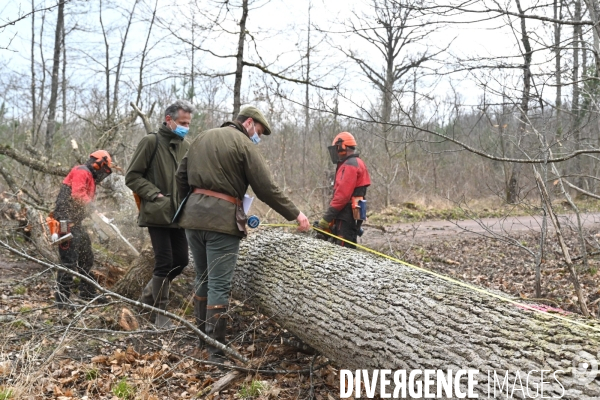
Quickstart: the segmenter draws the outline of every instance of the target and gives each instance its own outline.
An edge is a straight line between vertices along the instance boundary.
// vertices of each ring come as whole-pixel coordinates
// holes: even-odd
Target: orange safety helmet
[[[345,150],[347,146],[352,147],[356,147],[357,145],[356,141],[353,135],[348,132],[342,132],[337,135],[336,136],[333,141],[332,146],[336,146],[341,147],[341,150]]]
[[[90,158],[94,158],[96,161],[93,166],[93,168],[97,170],[101,168],[102,166],[107,165],[109,169],[110,168],[112,167],[112,160],[110,155],[107,151],[103,150],[96,150],[96,151],[90,154]]]
[[[346,157],[347,153],[347,148],[350,147],[354,148],[357,144],[355,139],[351,133],[347,132],[341,132],[335,137],[331,146],[328,146],[328,151],[329,151],[332,163],[337,164],[340,160],[342,158]]]

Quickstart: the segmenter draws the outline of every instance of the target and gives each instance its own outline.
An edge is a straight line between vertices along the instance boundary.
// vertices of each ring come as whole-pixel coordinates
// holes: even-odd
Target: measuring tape
[[[411,264],[394,257],[388,255],[351,241],[340,237],[311,225],[311,229],[336,239],[353,245],[360,249],[401,264],[408,267],[463,287],[495,298],[522,308],[535,312],[582,327],[593,330],[600,333],[600,327],[591,326],[579,321],[573,320],[563,316],[547,312],[498,294],[493,293],[486,290],[439,273],[420,267]],[[297,225],[289,224],[262,224],[263,227],[272,227],[297,228]]]

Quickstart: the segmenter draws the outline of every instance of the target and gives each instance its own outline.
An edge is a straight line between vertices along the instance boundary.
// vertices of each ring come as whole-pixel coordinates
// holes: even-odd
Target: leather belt
[[[215,197],[229,202],[234,204],[239,207],[242,203],[242,201],[232,196],[206,189],[196,188],[194,188],[192,192],[192,193],[197,194],[203,194],[207,196]]]

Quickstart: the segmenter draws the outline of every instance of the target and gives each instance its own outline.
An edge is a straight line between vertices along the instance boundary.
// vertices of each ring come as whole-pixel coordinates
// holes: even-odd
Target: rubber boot
[[[73,281],[73,276],[65,272],[58,271],[57,276],[57,285],[58,289],[55,293],[55,303],[58,309],[70,309],[74,308],[73,304],[69,299],[72,291]],[[76,266],[73,264],[64,264],[64,266],[68,268],[72,269]]]
[[[154,298],[152,292],[152,279],[150,279],[144,288],[138,301],[142,303],[150,306],[154,306]],[[145,316],[149,321],[154,322],[156,317],[156,313],[152,311],[148,312],[148,310],[140,307],[139,311]]]
[[[226,314],[228,305],[213,305],[211,306],[207,306],[206,317],[206,334],[213,339],[225,345],[225,336],[227,321],[227,316]],[[209,354],[209,361],[218,362],[223,362],[227,360],[225,353],[221,350],[213,346],[207,345]]]
[[[144,288],[138,300],[140,302],[147,305],[152,306],[153,306],[154,302],[154,300],[152,290],[152,279],[148,281],[148,282]]]
[[[194,314],[197,328],[202,332],[206,333],[207,301],[207,297],[201,297],[194,294]],[[200,341],[199,346],[200,349],[204,348],[205,344],[205,341]]]
[[[158,308],[162,310],[166,310],[169,298],[169,294],[170,282],[168,278],[164,277],[152,276],[152,293],[154,300],[154,307]],[[154,324],[159,328],[164,328],[168,329],[174,327],[169,318],[165,316],[160,314],[156,314]]]

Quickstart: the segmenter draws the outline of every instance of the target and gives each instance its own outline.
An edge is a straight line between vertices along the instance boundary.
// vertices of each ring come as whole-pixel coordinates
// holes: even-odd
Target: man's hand
[[[296,219],[299,225],[298,230],[304,232],[309,230],[310,228],[310,224],[308,219],[301,211],[300,213]]]
[[[322,230],[329,231],[330,229],[329,222],[328,222],[323,218],[322,217],[318,223],[318,228]]]
[[[157,193],[159,194],[155,197],[158,198],[164,197],[162,193]]]

